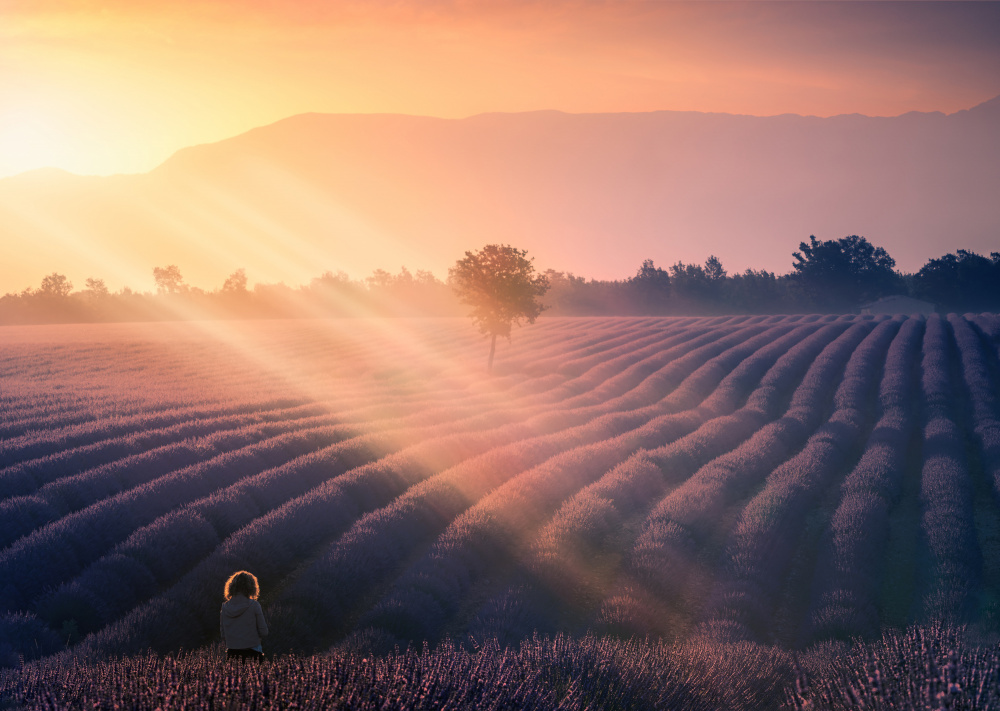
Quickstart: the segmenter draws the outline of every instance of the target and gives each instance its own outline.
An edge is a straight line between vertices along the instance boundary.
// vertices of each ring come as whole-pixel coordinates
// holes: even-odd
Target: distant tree
[[[527,252],[508,245],[489,244],[478,252],[469,252],[449,270],[449,282],[461,302],[472,307],[471,316],[481,332],[491,338],[487,372],[492,372],[497,335],[510,338],[512,324],[520,325],[522,319],[532,324],[544,308],[538,300],[550,287],[545,275],[536,274],[532,262],[527,256]]]
[[[371,276],[365,278],[365,282],[370,289],[375,290],[387,290],[393,285],[395,278],[392,274],[382,269],[375,269]],[[409,276],[409,272],[405,273]],[[404,266],[403,270],[406,271]]]
[[[318,308],[328,313],[345,314],[359,307],[360,303],[366,298],[366,294],[363,283],[352,281],[347,273],[341,270],[335,273],[328,270],[318,277],[311,279],[309,286],[302,289],[302,293]]]
[[[914,296],[934,303],[943,311],[959,312],[978,311],[1000,311],[1000,253],[994,252],[987,258],[968,250],[958,250],[956,254],[947,254],[939,258],[929,260],[912,278]]]
[[[417,270],[414,279],[415,283],[428,286],[442,286],[443,284],[433,273],[427,270]]]
[[[351,281],[349,275],[340,269],[336,274],[328,270],[318,277],[314,278],[310,281],[310,288],[323,288],[333,286],[343,286],[350,285]]]
[[[793,252],[796,282],[801,293],[817,307],[834,311],[852,311],[861,304],[888,295],[900,292],[903,287],[902,279],[894,269],[895,261],[882,247],[876,248],[863,237],[852,235],[838,240],[819,241],[812,235],[809,243],[801,242],[799,246],[800,251]]]
[[[715,255],[710,255],[706,261],[704,267],[704,272],[707,278],[711,281],[717,281],[725,279],[727,276],[727,272],[723,267],[721,262]]]
[[[67,297],[71,293],[73,286],[66,276],[57,273],[53,273],[43,278],[41,284],[38,294],[47,297]]]
[[[688,296],[701,297],[705,292],[709,277],[702,265],[688,264],[679,261],[670,267],[670,274],[675,293],[680,292]]]
[[[659,285],[661,289],[669,291],[669,287],[670,279],[669,275],[664,269],[657,267],[652,259],[645,259],[642,263],[636,274],[631,280],[641,282]]]
[[[559,271],[550,268],[543,272],[550,286],[545,298],[546,308],[560,315],[596,314],[614,305],[608,303],[608,299],[595,297],[594,291],[596,282],[587,283],[586,279],[573,274]]]
[[[656,267],[652,259],[645,259],[634,277],[628,280],[628,285],[634,296],[640,311],[644,313],[664,313],[668,307],[672,290],[671,278],[669,273],[664,269]]]
[[[728,302],[731,311],[737,313],[775,313],[788,312],[791,305],[787,301],[787,277],[777,277],[774,273],[763,270],[758,271],[748,268],[741,274],[735,274],[729,279]]]
[[[179,269],[176,265],[170,265],[166,267],[154,267],[153,272],[154,280],[156,284],[158,293],[165,294],[173,294],[182,291],[184,287],[183,278]]]
[[[240,268],[227,277],[222,287],[223,292],[229,294],[245,294],[247,291],[248,280],[244,269]]]
[[[725,271],[717,257],[710,257],[706,262],[706,267],[678,262],[670,268],[675,301],[674,310],[689,314],[698,313],[713,313],[722,309],[728,285]]]
[[[109,291],[105,284],[103,279],[87,278],[85,284],[85,293],[92,298],[101,298],[109,296]]]

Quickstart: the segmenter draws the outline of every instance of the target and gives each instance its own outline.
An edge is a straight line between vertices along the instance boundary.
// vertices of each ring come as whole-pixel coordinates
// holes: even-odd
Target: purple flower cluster
[[[1000,703],[1000,649],[996,646],[979,646],[970,642],[963,628],[934,624],[926,627],[912,627],[905,631],[886,631],[881,638],[870,643],[856,645],[831,661],[814,652],[800,657],[796,684],[787,691],[786,707],[798,711],[845,711],[857,709],[872,709],[876,711],[909,711],[915,709],[944,709],[978,711],[997,708]]]
[[[700,641],[681,646],[590,637],[535,637],[513,648],[501,648],[492,643],[472,652],[446,641],[434,649],[395,651],[379,657],[352,651],[313,656],[280,656],[260,663],[226,662],[216,650],[162,657],[147,655],[95,662],[56,657],[14,670],[0,671],[0,706],[33,711],[53,711],[71,708],[101,711],[124,708],[205,710],[225,708],[282,709],[350,709],[360,711],[468,709],[546,711],[552,709],[668,709],[753,711],[778,706],[794,677],[793,664],[787,654],[751,645],[723,646]]]

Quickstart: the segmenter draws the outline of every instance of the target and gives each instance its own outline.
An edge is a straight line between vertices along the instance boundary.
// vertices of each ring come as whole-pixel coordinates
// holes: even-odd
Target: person
[[[255,659],[259,661],[263,659],[262,638],[268,634],[268,629],[261,606],[257,600],[259,593],[258,579],[251,573],[242,570],[234,573],[227,579],[224,588],[224,602],[221,607],[220,624],[222,638],[227,648],[227,659]]]

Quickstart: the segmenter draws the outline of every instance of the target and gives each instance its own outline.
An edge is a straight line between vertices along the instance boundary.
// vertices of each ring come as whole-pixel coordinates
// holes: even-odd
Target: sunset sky
[[[0,0],[0,177],[49,165],[85,175],[149,171],[183,146],[219,140],[300,112],[391,112],[457,118],[484,112],[557,109],[569,112],[688,110],[770,115],[783,113],[897,115],[911,110],[955,112],[1000,95],[1000,2],[696,2],[426,1],[339,2],[256,0],[173,1],[137,0]]]

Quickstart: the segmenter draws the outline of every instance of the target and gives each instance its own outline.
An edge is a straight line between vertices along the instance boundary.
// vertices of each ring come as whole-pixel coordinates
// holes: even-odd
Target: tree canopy
[[[667,308],[671,293],[671,281],[669,273],[665,270],[655,265],[653,259],[645,259],[634,277],[629,279],[629,283],[636,293],[639,307],[646,313],[656,313]]]
[[[158,267],[154,267],[153,272],[154,279],[159,293],[166,293],[171,294],[180,292],[184,289],[183,278],[179,268],[175,265],[170,265],[164,268]]]
[[[449,282],[462,303],[471,307],[470,315],[482,333],[492,338],[487,370],[492,370],[497,335],[510,338],[512,326],[524,320],[532,324],[544,308],[538,300],[549,288],[547,276],[537,274],[526,251],[507,245],[490,244],[475,252],[469,252],[449,270]]]
[[[913,277],[914,292],[918,297],[936,304],[943,310],[958,312],[983,310],[994,311],[1000,310],[1000,253],[992,252],[989,258],[961,248],[956,254],[946,254],[939,258],[931,258]]]
[[[900,276],[895,270],[895,261],[882,247],[875,247],[862,236],[852,235],[836,240],[821,241],[810,235],[810,243],[800,242],[799,251],[793,252],[795,275],[801,291],[814,305],[831,310],[852,311],[860,304],[902,291],[904,287]]]
[[[73,285],[64,275],[53,272],[43,278],[39,292],[41,295],[66,298],[71,293]]]

